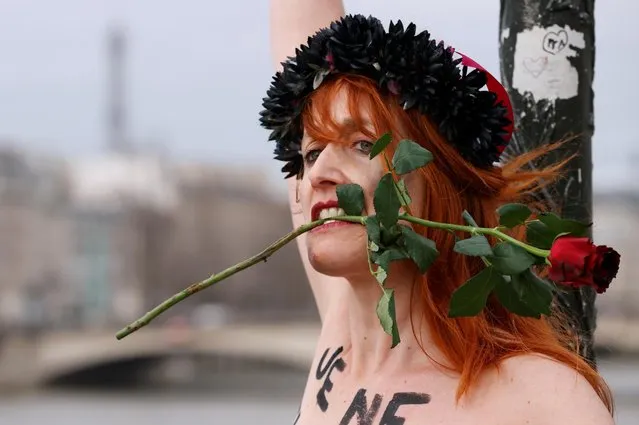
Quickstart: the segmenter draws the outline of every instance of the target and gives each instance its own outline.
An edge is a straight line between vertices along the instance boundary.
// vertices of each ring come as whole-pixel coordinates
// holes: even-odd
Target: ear
[[[296,178],[296,179],[291,178],[287,180],[288,188],[288,192],[289,204],[291,213],[295,216],[295,215],[302,214],[302,207],[299,201],[299,193],[300,179]]]

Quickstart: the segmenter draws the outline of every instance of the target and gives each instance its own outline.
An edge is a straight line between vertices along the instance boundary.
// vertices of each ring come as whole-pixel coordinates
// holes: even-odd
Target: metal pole
[[[124,63],[126,52],[126,36],[122,28],[116,26],[108,34],[108,82],[107,137],[107,148],[112,152],[124,153],[127,149],[126,118]]]
[[[571,138],[570,142],[548,156],[551,162],[577,154],[566,170],[565,177],[542,194],[550,208],[565,217],[588,222],[592,221],[592,179],[591,138],[594,130],[593,95],[592,86],[595,56],[594,0],[500,0],[500,31],[499,36],[502,80],[510,94],[514,109],[516,134],[506,154],[515,154],[531,150],[538,146]],[[557,301],[574,317],[573,330],[581,336],[580,353],[594,365],[593,338],[596,323],[595,292],[587,288],[572,291]],[[540,167],[542,163],[535,163],[531,167]]]

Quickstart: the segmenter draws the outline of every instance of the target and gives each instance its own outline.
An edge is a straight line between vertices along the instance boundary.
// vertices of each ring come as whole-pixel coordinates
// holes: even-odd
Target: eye
[[[304,156],[304,161],[306,164],[310,164],[314,163],[317,159],[322,150],[318,149],[312,149],[307,152]]]
[[[374,144],[371,142],[367,140],[360,140],[356,142],[355,143],[355,147],[366,154],[370,153]]]

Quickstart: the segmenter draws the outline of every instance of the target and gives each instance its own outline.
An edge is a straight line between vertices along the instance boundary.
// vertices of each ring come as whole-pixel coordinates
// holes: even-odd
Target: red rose
[[[556,239],[553,244],[548,258],[551,264],[548,277],[557,283],[571,286],[576,288],[582,286],[591,286],[599,293],[605,293],[611,282],[616,276],[619,268],[620,256],[618,252],[606,246],[595,246],[589,238],[581,237],[563,236]]]

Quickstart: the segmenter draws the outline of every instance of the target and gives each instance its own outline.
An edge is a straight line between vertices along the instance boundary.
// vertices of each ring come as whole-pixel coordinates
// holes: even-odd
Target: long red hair
[[[466,162],[450,144],[445,141],[429,118],[414,110],[404,111],[395,97],[381,94],[373,81],[360,76],[340,75],[325,81],[311,96],[302,115],[305,129],[312,139],[330,141],[339,139],[340,127],[331,117],[331,107],[338,94],[345,90],[350,116],[362,132],[373,140],[386,132],[392,132],[394,141],[390,148],[391,156],[399,139],[408,138],[417,142],[433,153],[435,160],[421,171],[425,183],[423,218],[436,221],[463,224],[462,213],[466,209],[482,227],[495,227],[499,224],[495,212],[499,205],[512,202],[532,203],[532,193],[559,177],[559,171],[566,161],[541,170],[525,170],[523,166],[548,152],[553,147],[548,147],[516,157],[500,167],[480,169]],[[585,377],[611,412],[613,408],[611,392],[603,379],[592,366],[579,355],[575,348],[578,342],[566,327],[567,319],[559,311],[550,318],[525,318],[511,313],[495,300],[490,298],[485,310],[476,317],[450,319],[447,314],[451,296],[455,289],[482,269],[483,263],[479,259],[458,254],[453,251],[454,236],[447,232],[417,226],[416,231],[436,242],[440,257],[429,269],[425,276],[420,276],[413,288],[413,297],[418,297],[424,312],[423,320],[430,328],[434,341],[448,360],[449,367],[461,375],[457,393],[458,400],[468,392],[484,371],[491,367],[498,367],[501,361],[520,354],[536,353],[548,356],[571,367]],[[370,120],[376,134],[369,134],[364,123],[365,118]],[[523,239],[522,230],[510,234]],[[363,111],[362,105],[370,107]]]

